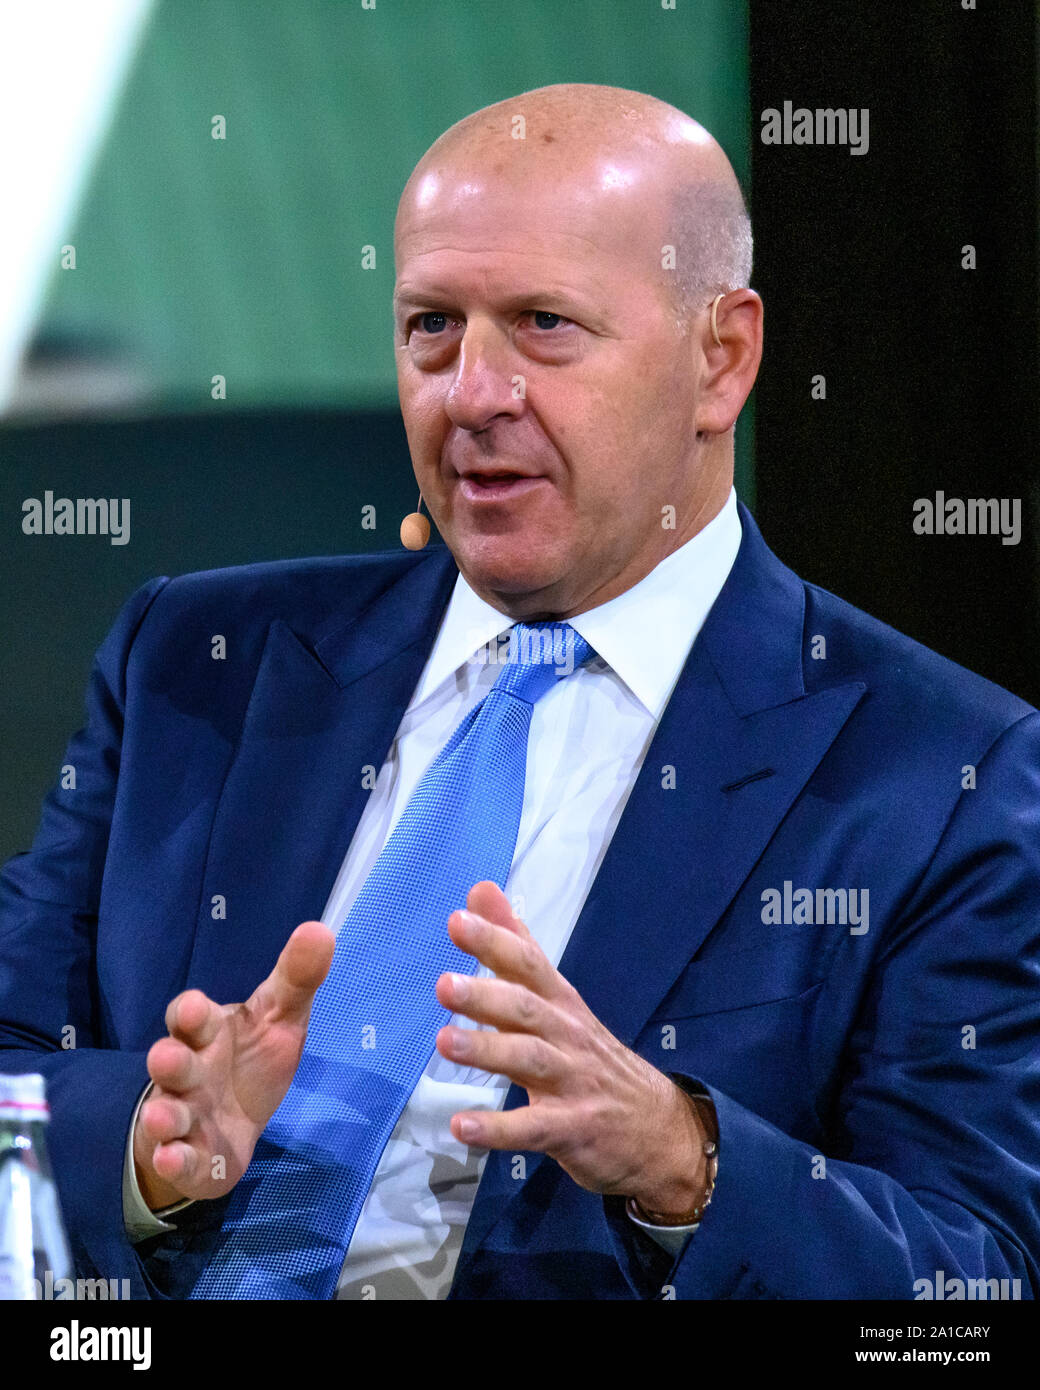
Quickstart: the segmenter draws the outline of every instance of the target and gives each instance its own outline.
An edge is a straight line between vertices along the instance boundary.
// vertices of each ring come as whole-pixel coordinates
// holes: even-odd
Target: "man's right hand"
[[[172,1000],[164,1016],[169,1035],[152,1045],[146,1063],[155,1088],[139,1110],[132,1143],[140,1192],[153,1211],[186,1199],[212,1199],[228,1193],[248,1167],[257,1141],[288,1090],[300,1060],[315,993],[329,972],[335,941],[332,931],[314,920],[298,926],[285,945],[271,974],[245,1003],[220,1006],[198,990],[188,990]]]

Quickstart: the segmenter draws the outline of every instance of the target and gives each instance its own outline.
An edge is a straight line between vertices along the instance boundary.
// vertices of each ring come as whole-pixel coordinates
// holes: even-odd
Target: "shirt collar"
[[[661,716],[693,644],[727,578],[740,545],[741,530],[734,489],[716,517],[686,543],[664,558],[646,577],[620,595],[571,619],[570,624],[614,671],[656,721]],[[460,573],[413,702],[413,707],[430,695],[481,648],[514,625],[515,620],[481,599]]]

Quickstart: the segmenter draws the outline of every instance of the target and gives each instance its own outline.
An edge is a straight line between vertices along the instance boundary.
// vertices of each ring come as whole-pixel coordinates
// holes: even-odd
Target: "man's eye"
[[[420,315],[418,321],[422,331],[432,334],[439,334],[446,327],[448,320],[446,315],[440,312],[430,311]]]
[[[561,315],[544,311],[534,311],[534,321],[538,328],[543,329],[552,329],[557,327],[565,321]]]

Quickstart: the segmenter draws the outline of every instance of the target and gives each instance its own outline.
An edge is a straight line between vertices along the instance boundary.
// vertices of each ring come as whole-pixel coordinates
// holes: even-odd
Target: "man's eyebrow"
[[[424,293],[418,290],[407,287],[403,289],[395,289],[393,296],[393,302],[395,309],[401,305],[427,303],[439,300],[447,302],[449,296],[433,291]]]
[[[538,308],[550,304],[560,304],[580,310],[590,311],[592,307],[588,297],[575,288],[545,288],[535,288],[508,295],[494,302],[494,308],[500,312],[508,312],[524,309]],[[393,304],[395,313],[405,306],[420,305],[442,308],[453,308],[453,297],[450,293],[435,288],[425,292],[406,286],[394,291]]]

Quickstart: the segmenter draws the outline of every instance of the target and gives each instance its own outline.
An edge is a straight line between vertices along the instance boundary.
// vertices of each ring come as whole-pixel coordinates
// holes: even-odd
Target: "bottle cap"
[[[5,1118],[32,1119],[47,1119],[50,1113],[45,1094],[45,1078],[39,1074],[21,1075],[0,1075],[0,1122]]]

